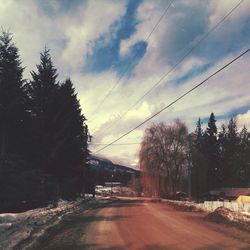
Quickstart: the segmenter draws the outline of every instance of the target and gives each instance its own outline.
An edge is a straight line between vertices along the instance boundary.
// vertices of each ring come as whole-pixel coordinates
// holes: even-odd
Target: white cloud
[[[186,122],[191,132],[193,130],[198,117],[204,118],[209,116],[212,111],[214,112],[217,117],[233,111],[238,107],[249,105],[250,101],[250,97],[248,94],[250,90],[249,79],[249,75],[248,66],[250,62],[250,58],[246,56],[210,80],[201,87],[181,101],[175,104],[173,109],[163,113],[154,119],[155,122],[164,121],[169,124],[174,119],[178,117]],[[189,89],[204,79],[223,65],[231,60],[236,54],[229,56],[222,61],[215,65],[209,70],[201,75],[194,78],[185,83],[184,85],[177,87],[173,85],[163,88],[156,94],[150,96],[141,104],[137,107],[131,110],[131,114],[135,114],[139,110],[143,110],[143,106],[151,106],[150,111],[141,116],[142,113],[138,112],[138,118],[133,124],[133,120],[127,116],[104,137],[102,139],[104,143],[110,142],[117,138],[121,133],[122,128],[126,131],[128,130],[126,123],[132,127],[140,123],[142,120],[169,103]],[[126,152],[133,152],[136,147],[138,151],[139,146],[134,146],[134,147],[119,149],[111,147],[103,151],[108,154],[118,154],[123,150]],[[137,130],[138,135],[142,136],[143,132],[143,127]],[[132,133],[130,136],[135,138]],[[126,141],[125,137],[122,141]],[[222,122],[218,122],[219,125]],[[154,107],[154,112],[152,109]],[[146,125],[149,126],[150,123]]]
[[[80,10],[74,18],[70,17],[65,18],[62,24],[64,27],[64,33],[67,40],[67,46],[63,52],[61,58],[61,63],[66,64],[71,61],[71,69],[79,71],[80,67],[84,64],[84,57],[87,53],[91,53],[92,49],[92,42],[96,40],[100,35],[108,31],[109,27],[114,21],[119,19],[124,13],[124,2],[119,2],[115,1],[109,2],[105,1],[101,1],[97,3],[96,1],[89,1],[88,5],[83,9]]]
[[[106,94],[119,81],[119,76],[112,69],[98,74],[82,73],[81,69],[84,63],[86,54],[92,52],[93,42],[101,35],[108,32],[110,25],[120,18],[125,12],[125,1],[89,1],[84,6],[80,6],[73,13],[51,17],[47,15],[31,0],[18,1],[14,0],[0,1],[0,22],[5,29],[9,29],[13,34],[25,66],[27,66],[25,77],[29,77],[29,71],[35,68],[35,64],[39,62],[39,53],[45,44],[51,48],[52,56],[62,79],[70,75],[75,85],[83,111],[87,118],[91,132],[96,131],[93,138],[95,143],[109,143],[169,103],[223,65],[239,53],[243,47],[234,53],[228,52],[215,59],[209,56],[217,51],[217,47],[201,46],[191,54],[176,69],[163,80],[161,84],[137,105],[131,109],[125,117],[115,124],[116,119],[134,103],[168,71],[178,59],[178,54],[183,55],[194,41],[223,16],[238,1],[209,1],[209,5],[196,1],[176,1],[150,38],[146,53],[134,70],[134,75],[128,79],[124,77],[102,106],[97,110],[97,106]],[[232,65],[170,109],[157,116],[153,121],[157,122],[164,121],[168,123],[178,117],[188,124],[189,129],[193,130],[198,117],[208,117],[213,110],[216,116],[222,116],[250,103],[250,93],[249,74],[250,56],[246,55],[236,63]],[[124,56],[128,53],[130,46],[141,40],[145,40],[169,2],[159,0],[155,1],[146,0],[139,7],[137,13],[138,24],[136,32],[128,39],[122,41],[120,45],[120,54]],[[208,46],[215,39],[218,45],[227,45],[225,38],[234,39],[236,33],[240,34],[238,27],[245,27],[244,23],[249,13],[249,1],[244,1],[238,10],[225,25],[221,26],[219,31],[211,34],[212,40],[206,40]],[[117,162],[135,163],[137,156],[139,145],[131,145],[127,146],[113,146],[106,149],[102,152],[107,157],[113,159]],[[201,12],[201,20],[205,22],[204,27],[200,32],[192,33],[193,24],[185,21],[185,16],[191,15],[192,11],[196,14],[197,7]],[[173,80],[209,63],[213,65],[209,70],[197,76],[191,78],[179,85],[174,84]],[[119,141],[120,143],[133,142],[140,142],[144,129],[150,122]],[[245,123],[249,127],[250,111],[238,116],[239,124]],[[239,39],[247,42],[243,34]],[[229,43],[228,51],[232,51]]]
[[[219,1],[215,0],[210,0],[209,3],[213,11],[209,18],[211,27],[217,22],[225,16],[232,8],[238,4],[240,4],[236,11],[229,18],[232,22],[232,24],[237,25],[242,22],[242,19],[246,19],[249,15],[250,5],[250,1],[232,0],[234,1],[223,0]]]
[[[110,25],[124,14],[125,8],[123,1],[101,1],[97,3],[96,1],[89,1],[86,6],[79,6],[75,12],[68,15],[59,15],[52,17],[48,15],[32,0],[16,1],[18,0],[7,0],[0,3],[0,23],[4,29],[9,29],[13,34],[26,68],[25,76],[29,78],[29,73],[39,61],[39,53],[46,44],[51,50],[52,57],[55,58],[55,63],[59,68],[61,73],[65,75],[73,74],[79,72],[84,63],[85,56],[91,49],[91,43],[102,34],[108,31]]]
[[[244,124],[247,128],[249,132],[250,130],[250,110],[247,111],[247,112],[243,114],[237,115],[237,120],[239,128],[243,128]]]
[[[146,53],[135,69],[135,74],[132,79],[122,81],[112,95],[103,109],[99,111],[98,116],[102,118],[103,126],[99,126],[101,133],[94,138],[99,142],[106,143],[110,142],[138,124],[145,118],[156,112],[212,73],[237,55],[242,51],[240,50],[235,53],[228,53],[215,61],[204,56],[200,56],[196,51],[188,56],[162,83],[140,103],[136,106],[120,121],[108,130],[109,126],[113,124],[121,111],[124,111],[134,103],[155,83],[167,72],[171,69],[170,58],[163,48],[168,47],[174,51],[174,44],[171,44],[169,38],[179,32],[186,32],[185,26],[176,26],[178,17],[182,12],[178,11],[179,6],[185,2],[180,1],[174,6],[177,10],[170,9],[170,14],[164,18],[158,29],[154,32],[150,38],[148,47]],[[222,116],[250,103],[250,98],[248,94],[250,90],[248,65],[250,64],[250,59],[247,55],[212,79],[196,91],[181,101],[175,104],[173,108],[162,113],[152,121],[157,122],[164,121],[167,123],[178,117],[187,123],[191,132],[193,130],[198,117],[204,118],[209,116],[212,111],[218,116]],[[120,49],[121,56],[128,53],[130,46],[141,40],[145,40],[147,36],[163,11],[166,6],[166,1],[145,1],[139,8],[137,14],[140,22],[137,27],[137,31],[128,39],[122,41]],[[118,156],[122,158],[129,157],[132,164],[136,159],[139,148],[139,145],[128,146],[130,147],[125,147],[112,146],[104,150],[102,153],[110,157]],[[188,73],[190,70],[204,66],[209,63],[213,65],[209,70],[195,77],[189,79],[180,85],[176,86],[174,80]],[[144,127],[151,125],[148,123],[120,141],[121,143],[130,141],[139,142],[143,134]],[[218,42],[224,42],[223,35],[226,33],[220,32],[226,27],[225,23],[219,30],[210,35],[212,37],[216,34]],[[204,50],[210,57],[216,48],[212,47],[212,51],[206,51],[207,47],[198,47],[200,51]],[[213,13],[211,5],[210,10],[205,12],[208,17],[207,22],[211,22],[209,18]],[[194,9],[199,5],[199,1],[194,1],[192,5]],[[227,34],[232,40],[232,32]],[[244,18],[238,21],[242,25]],[[190,47],[183,48],[183,53]],[[193,41],[197,41],[197,37],[193,37]],[[214,20],[218,21],[219,15]],[[109,116],[114,113],[114,118]],[[207,23],[208,29],[211,23]],[[237,29],[234,25],[232,29]],[[206,8],[205,4],[202,8]],[[188,23],[185,25],[193,25]],[[230,5],[232,7],[234,3]]]

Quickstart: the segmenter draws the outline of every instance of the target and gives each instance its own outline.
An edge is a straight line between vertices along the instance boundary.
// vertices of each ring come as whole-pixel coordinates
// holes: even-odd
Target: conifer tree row
[[[60,83],[57,79],[58,75],[51,58],[50,51],[46,48],[40,53],[40,60],[36,70],[31,71],[31,81],[23,81],[23,69],[17,48],[13,42],[11,34],[3,31],[0,37],[0,197],[1,205],[0,210],[14,210],[26,204],[22,209],[41,205],[49,201],[60,197],[69,199],[78,196],[84,189],[84,169],[86,165],[88,155],[87,142],[88,129],[86,123],[86,119],[82,112],[73,84],[69,78]]]
[[[206,130],[202,130],[201,125],[201,119],[198,120],[196,130],[193,135],[192,152],[192,175],[193,195],[199,197],[201,194],[210,190],[217,189],[223,187],[248,187],[250,184],[250,135],[245,126],[244,126],[239,133],[237,125],[237,121],[234,117],[229,120],[227,125],[223,124],[219,133],[217,130],[215,115],[211,113]]]
[[[22,123],[25,116],[25,101],[26,99],[24,82],[22,76],[24,68],[21,65],[21,61],[19,55],[18,50],[12,41],[10,34],[3,32],[0,36],[0,122],[0,153],[1,157],[4,157],[8,154],[13,154],[17,153],[19,147],[17,138],[21,139],[20,138],[20,130],[22,127]]]

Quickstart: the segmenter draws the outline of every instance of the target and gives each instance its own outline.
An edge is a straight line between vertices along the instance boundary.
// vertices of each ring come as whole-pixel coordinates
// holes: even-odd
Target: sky
[[[168,104],[231,60],[250,47],[250,0],[170,0],[70,0],[0,0],[0,24],[2,29],[10,31],[17,46],[25,69],[24,77],[30,80],[30,71],[35,70],[39,60],[39,54],[45,45],[49,48],[55,66],[59,74],[58,80],[63,81],[68,77],[72,79],[82,107],[82,111],[86,118],[93,144],[105,144],[111,142]],[[211,79],[198,89],[152,120],[118,142],[119,144],[134,143],[130,145],[121,145],[111,146],[98,153],[116,163],[136,167],[138,160],[138,154],[144,130],[153,123],[164,122],[169,125],[177,118],[185,122],[191,132],[200,116],[204,127],[211,112],[215,112],[218,128],[232,116],[236,116],[240,129],[244,124],[250,129],[250,52],[243,57]],[[94,153],[103,145],[89,145],[90,150]],[[136,102],[159,81],[155,88],[139,102]],[[225,19],[223,18],[237,5],[239,6]]]

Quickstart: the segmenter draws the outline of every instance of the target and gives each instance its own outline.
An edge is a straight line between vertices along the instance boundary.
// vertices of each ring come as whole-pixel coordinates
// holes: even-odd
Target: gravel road
[[[195,212],[189,212],[177,211],[163,203],[137,200],[131,200],[127,199],[113,202],[100,208],[94,209],[90,209],[78,215],[70,217],[58,231],[53,233],[40,247],[40,249],[65,249],[76,250],[80,249],[99,250],[131,250],[135,249],[148,250],[183,249],[250,249],[250,234],[239,230],[239,229],[209,222],[203,220],[204,214]]]

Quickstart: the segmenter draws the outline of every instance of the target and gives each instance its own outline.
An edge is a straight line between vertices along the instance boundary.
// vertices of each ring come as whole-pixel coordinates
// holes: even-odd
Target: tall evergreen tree
[[[46,47],[41,54],[41,61],[37,68],[37,72],[31,72],[33,80],[31,81],[29,90],[31,107],[33,119],[34,141],[35,141],[34,150],[34,157],[38,166],[54,183],[57,197],[62,196],[66,198],[71,197],[82,191],[84,166],[85,166],[88,154],[87,145],[87,127],[85,123],[86,119],[81,113],[80,105],[72,83],[68,78],[61,86],[57,81],[57,71],[53,65],[49,51]]]
[[[59,96],[60,100],[59,101],[60,107],[57,107],[62,111],[58,113],[56,120],[57,124],[57,130],[55,135],[56,141],[55,152],[54,154],[56,159],[57,173],[60,180],[61,191],[65,196],[73,194],[77,192],[81,192],[83,180],[83,172],[86,165],[87,158],[88,154],[87,145],[87,127],[85,123],[86,120],[84,116],[81,112],[80,104],[78,100],[72,83],[70,79],[68,79],[60,86]]]
[[[27,142],[29,127],[29,114],[27,104],[26,82],[22,79],[23,69],[17,48],[13,42],[11,34],[3,31],[0,35],[0,211],[19,211],[23,209],[28,209],[35,197],[39,199],[39,188],[37,174],[32,168],[28,158],[28,151]],[[26,200],[26,204],[22,202]]]
[[[201,122],[200,117],[197,122],[195,132],[192,136],[193,140],[191,153],[192,157],[192,170],[191,174],[192,180],[192,194],[193,196],[198,198],[200,195],[208,190],[207,175],[207,170],[208,168],[207,163],[205,158],[204,137],[204,133],[201,126]]]
[[[201,150],[202,148],[202,142],[203,132],[201,126],[201,122],[200,118],[199,118],[196,125],[195,136],[196,134],[195,143],[197,148]]]
[[[3,31],[0,35],[0,156],[3,157],[7,154],[17,154],[20,149],[20,138],[22,134],[21,130],[23,121],[25,116],[25,95],[24,82],[22,76],[24,68],[21,66],[21,62],[17,48],[13,42],[11,34]]]
[[[206,133],[209,137],[210,139],[214,141],[216,140],[217,130],[216,121],[214,113],[212,112],[209,118],[208,125],[207,130],[206,128]]]
[[[240,148],[239,145],[240,141],[237,126],[237,122],[235,118],[231,118],[228,124],[226,140],[225,145],[225,157],[226,161],[225,172],[225,182],[227,186],[234,186],[234,187],[238,186],[240,172],[239,161],[239,152]]]
[[[209,118],[208,125],[204,135],[205,141],[204,149],[205,151],[205,156],[207,161],[208,167],[208,174],[207,176],[208,180],[208,188],[211,189],[216,188],[220,185],[221,179],[221,171],[219,163],[219,147],[217,137],[217,129],[215,116],[213,112],[212,112]]]
[[[36,164],[41,168],[47,172],[53,171],[53,164],[55,141],[55,133],[57,129],[55,120],[57,116],[61,111],[58,106],[59,96],[59,85],[57,81],[57,71],[52,62],[49,51],[46,47],[40,55],[40,63],[37,67],[37,72],[33,71],[31,72],[32,80],[29,85],[30,106],[31,112],[33,119],[33,140],[35,144],[33,148],[34,150],[34,159],[36,159]]]
[[[228,123],[227,128],[224,124],[222,127],[219,138],[220,150],[220,156],[221,156],[220,160],[222,168],[223,176],[223,183],[222,181],[223,186],[234,187],[242,187],[247,185],[249,177],[248,176],[249,159],[248,136],[249,136],[246,127],[244,126],[241,132],[238,134],[237,121],[235,118],[231,118]]]
[[[227,139],[227,129],[224,123],[223,125],[222,123],[221,130],[219,133],[218,139],[219,151],[219,167],[221,171],[220,173],[221,175],[221,186],[225,186],[225,181],[226,177],[225,176],[227,163],[226,160],[226,154],[225,147]]]
[[[250,135],[247,130],[246,126],[244,126],[241,131],[239,136],[240,136],[239,162],[240,169],[239,172],[239,181],[243,187],[249,187],[250,183]]]

